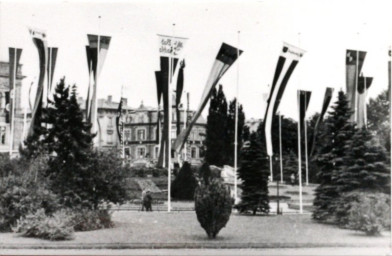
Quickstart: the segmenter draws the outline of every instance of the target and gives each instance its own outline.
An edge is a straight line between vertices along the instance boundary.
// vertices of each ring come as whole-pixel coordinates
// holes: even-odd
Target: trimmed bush
[[[354,201],[350,203],[350,208],[348,211],[347,222],[346,227],[355,230],[364,232],[368,235],[372,236],[379,235],[385,228],[390,226],[390,206],[389,204],[390,200],[388,196],[384,194],[380,193],[372,193],[368,194],[361,192],[357,197],[359,201]]]
[[[218,233],[225,226],[229,219],[232,209],[232,200],[231,200],[229,188],[222,183],[219,179],[211,179],[208,184],[203,183],[198,186],[195,191],[195,207],[197,218],[199,222],[202,227],[206,232],[209,238],[215,238]]]
[[[20,218],[13,229],[14,232],[19,233],[24,237],[32,237],[45,239],[50,240],[69,240],[73,239],[74,230],[70,223],[70,217],[65,210],[61,210],[55,213],[51,216],[46,215],[44,209],[40,209],[33,214],[29,214],[25,217]]]

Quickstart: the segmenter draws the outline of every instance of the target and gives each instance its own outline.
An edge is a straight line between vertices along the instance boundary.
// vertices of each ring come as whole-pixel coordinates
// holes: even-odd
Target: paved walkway
[[[74,241],[50,241],[32,238],[19,237],[13,233],[0,233],[0,251],[6,249],[144,249],[158,248],[163,249],[186,248],[190,249],[203,248],[257,248],[261,249],[272,248],[304,248],[327,247],[331,248],[342,247],[388,248],[390,232],[385,232],[381,237],[367,237],[361,233],[337,228],[333,226],[314,223],[309,215],[257,216],[247,216],[232,214],[226,227],[222,229],[217,238],[212,240],[208,239],[204,231],[200,226],[194,212],[174,212],[170,213],[160,212],[132,212],[123,211],[114,213],[115,228],[84,232],[76,232]]]

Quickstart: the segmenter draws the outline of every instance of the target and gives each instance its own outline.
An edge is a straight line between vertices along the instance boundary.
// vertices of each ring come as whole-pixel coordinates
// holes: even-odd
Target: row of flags
[[[158,107],[163,101],[163,121],[158,108],[157,119],[157,140],[160,144],[159,164],[163,165],[163,159],[170,154],[168,150],[169,140],[169,109],[175,106],[177,118],[177,137],[174,143],[174,148],[178,153],[183,147],[195,123],[208,102],[212,90],[225,73],[242,53],[242,51],[225,43],[221,45],[212,67],[203,91],[197,110],[190,119],[186,129],[180,130],[180,107],[184,84],[184,70],[185,66],[184,51],[187,38],[159,35],[160,70],[155,72],[157,91]],[[273,117],[276,113],[282,97],[289,80],[305,51],[295,46],[284,43],[278,60],[269,94],[264,120],[264,128],[266,139],[267,152],[269,156],[273,155],[271,132]],[[47,37],[44,31],[36,29],[29,29],[33,42],[38,50],[39,62],[39,74],[35,99],[32,109],[32,115],[31,124],[28,135],[32,135],[36,126],[41,125],[40,118],[42,107],[46,107],[52,90],[52,83],[58,52],[58,48],[47,47]],[[367,92],[374,78],[362,76],[362,69],[366,56],[366,51],[346,50],[346,86],[350,107],[353,111],[351,119],[356,122],[359,127],[366,125],[366,100]],[[97,116],[97,100],[98,80],[110,45],[111,37],[106,36],[87,34],[88,44],[86,48],[89,82],[86,103],[86,119],[92,126],[91,131],[99,134],[99,124]],[[302,131],[307,108],[311,97],[311,91],[301,91],[298,98],[300,127]],[[21,55],[23,49],[9,48],[10,74],[16,73]],[[315,125],[316,131],[326,112],[331,100],[333,92],[333,88],[327,88],[324,97],[321,113]],[[9,112],[6,119],[10,122],[13,118],[12,106],[16,103],[13,94],[14,76],[10,75],[10,92],[6,96]],[[122,106],[122,100],[118,108],[117,127],[120,144],[123,140],[122,135],[123,124],[121,120]],[[171,94],[168,89],[173,88],[175,84],[175,102],[170,103]],[[315,136],[312,140],[311,155],[314,151]],[[160,127],[163,122],[163,136],[159,136]]]

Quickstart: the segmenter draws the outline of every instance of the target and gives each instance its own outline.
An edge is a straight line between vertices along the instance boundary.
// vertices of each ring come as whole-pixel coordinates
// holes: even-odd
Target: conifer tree
[[[242,164],[238,172],[239,179],[242,179],[242,189],[241,202],[236,206],[240,212],[245,212],[250,210],[255,215],[258,210],[264,213],[269,213],[268,181],[269,171],[268,159],[265,150],[256,132],[253,132],[250,136],[250,141],[241,151]]]
[[[236,99],[230,101],[227,119],[227,126],[226,128],[227,134],[225,138],[226,140],[226,159],[225,164],[232,166],[234,166],[234,160],[235,126],[235,115]],[[243,135],[243,129],[245,121],[245,115],[243,111],[243,107],[240,103],[238,106],[238,119],[237,142],[237,151],[239,154],[241,147],[242,149]]]
[[[378,95],[375,99],[370,99],[367,109],[368,113],[367,115],[368,119],[368,129],[375,135],[375,139],[378,139],[388,152],[390,152],[390,128],[389,115],[390,107],[388,95],[388,90],[385,90]]]
[[[89,183],[93,178],[89,170],[91,170],[92,146],[92,140],[94,136],[90,132],[90,125],[83,121],[83,114],[77,102],[76,95],[76,88],[74,85],[70,96],[69,93],[69,87],[65,87],[65,82],[63,78],[55,89],[54,102],[55,114],[51,116],[53,122],[48,134],[48,140],[52,142],[51,147],[55,156],[49,163],[50,166],[48,175],[52,181],[53,190],[61,196],[64,200],[64,204],[72,205],[80,203],[88,199],[89,194],[85,191],[93,190],[94,184]]]
[[[221,84],[218,91],[214,88],[212,92],[211,97],[208,118],[207,116],[206,147],[206,154],[205,158],[207,163],[211,165],[223,166],[225,164],[226,154],[226,140],[225,138],[227,133],[226,129],[227,123],[227,104],[225,96]]]
[[[340,193],[350,192],[356,190],[363,190],[375,192],[388,193],[389,195],[390,189],[389,170],[386,163],[388,159],[385,149],[379,142],[375,140],[371,134],[366,128],[362,128],[355,133],[350,140],[347,141],[345,147],[346,154],[343,160],[342,166],[338,169],[336,177],[333,178]]]
[[[332,107],[333,111],[329,112],[329,116],[325,122],[322,136],[318,142],[322,146],[319,151],[315,160],[319,168],[318,178],[320,183],[316,190],[316,195],[313,203],[315,208],[313,214],[313,219],[323,222],[331,221],[334,215],[337,201],[339,197],[339,192],[334,182],[334,178],[338,169],[343,165],[343,158],[346,152],[345,146],[347,142],[352,136],[354,132],[354,126],[350,123],[349,119],[351,115],[351,111],[348,106],[348,102],[344,93],[341,90],[338,94],[338,100]]]
[[[197,186],[197,182],[192,171],[191,166],[188,162],[185,162],[181,168],[178,174],[172,184],[171,196],[174,198],[182,200],[193,200],[194,198],[194,193],[195,189]]]

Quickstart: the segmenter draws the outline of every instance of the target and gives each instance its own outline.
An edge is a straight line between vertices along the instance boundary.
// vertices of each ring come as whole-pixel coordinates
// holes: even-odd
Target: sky
[[[144,1],[138,0],[130,1],[11,1],[0,0],[0,61],[8,61],[8,47],[18,47],[23,49],[21,60],[25,77],[23,84],[23,102],[27,107],[28,89],[31,83],[36,84],[38,79],[38,53],[28,32],[29,26],[45,30],[48,36],[48,47],[59,47],[54,82],[65,76],[67,84],[78,86],[78,94],[85,98],[87,94],[88,73],[85,49],[88,34],[98,33],[112,37],[107,56],[99,79],[98,98],[105,98],[111,94],[114,101],[119,101],[123,87],[123,97],[128,98],[128,106],[137,107],[143,102],[147,106],[157,107],[156,86],[154,71],[159,70],[158,34],[171,35],[189,38],[186,45],[185,91],[190,92],[190,109],[196,109],[213,63],[221,44],[225,42],[244,51],[237,62],[230,68],[220,81],[228,100],[232,100],[236,95],[237,80],[239,88],[239,101],[243,106],[247,118],[263,118],[266,106],[262,95],[269,91],[283,41],[306,50],[289,81],[280,106],[281,114],[297,119],[296,89],[311,90],[312,96],[309,104],[308,115],[320,110],[326,87],[335,87],[335,96],[338,90],[345,89],[345,59],[346,49],[365,50],[367,54],[363,68],[363,75],[375,77],[368,96],[374,97],[387,87],[387,51],[392,42],[392,1],[298,0],[285,1],[281,0],[202,1]]]

